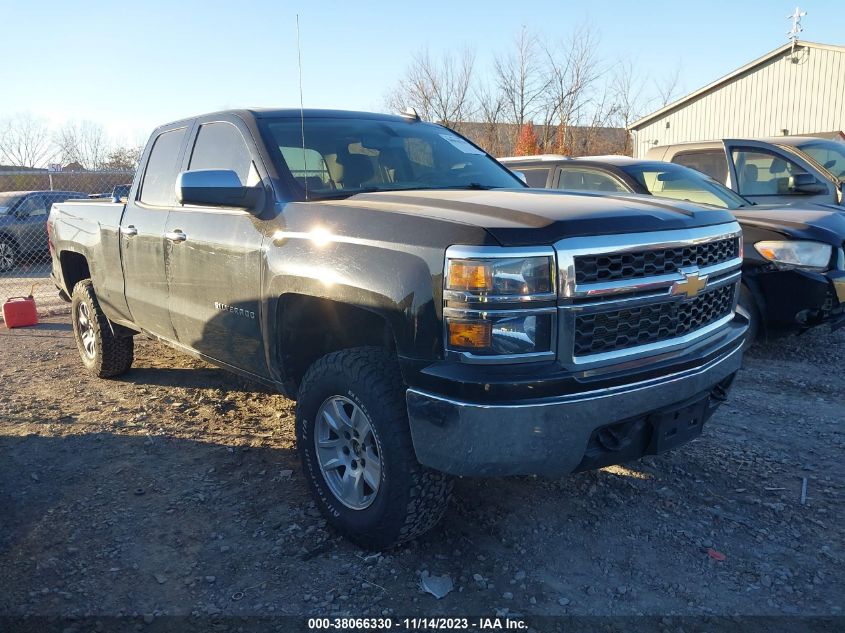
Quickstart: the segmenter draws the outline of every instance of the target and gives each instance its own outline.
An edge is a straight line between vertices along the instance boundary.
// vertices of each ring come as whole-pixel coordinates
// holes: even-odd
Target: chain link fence
[[[80,198],[126,196],[134,175],[133,171],[73,171],[19,170],[0,170],[0,304],[9,298],[34,295],[39,312],[44,313],[64,305],[50,279],[51,263],[48,244],[46,224],[50,208],[54,203]]]

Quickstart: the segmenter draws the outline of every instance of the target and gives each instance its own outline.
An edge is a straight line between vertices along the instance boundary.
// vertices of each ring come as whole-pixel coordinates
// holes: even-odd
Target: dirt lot
[[[711,421],[702,438],[670,454],[558,480],[528,479],[460,480],[444,523],[418,542],[378,555],[361,551],[330,532],[310,501],[293,446],[293,402],[151,342],[139,339],[135,368],[120,380],[102,381],[83,375],[66,317],[52,317],[37,328],[0,333],[0,615],[134,614],[147,620],[166,614],[396,614],[400,615],[479,614],[841,615],[845,594],[845,506],[843,502],[843,423],[845,419],[845,330],[832,335],[826,329],[758,348],[749,356],[730,400]],[[456,589],[440,601],[419,590],[420,574],[425,572],[452,577]]]

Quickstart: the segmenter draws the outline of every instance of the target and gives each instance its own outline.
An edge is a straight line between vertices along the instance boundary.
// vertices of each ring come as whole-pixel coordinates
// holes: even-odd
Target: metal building
[[[653,146],[692,141],[789,135],[845,135],[845,47],[798,41],[780,47],[706,86],[636,121],[629,129],[633,136],[634,157],[642,157]]]

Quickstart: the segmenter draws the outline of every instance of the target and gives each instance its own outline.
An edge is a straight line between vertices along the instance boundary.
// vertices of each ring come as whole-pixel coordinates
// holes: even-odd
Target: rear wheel
[[[387,351],[377,348],[355,348],[330,354],[317,361],[308,371],[300,387],[297,403],[297,443],[304,470],[321,512],[332,525],[349,539],[366,548],[385,549],[414,538],[432,528],[441,518],[446,508],[452,485],[451,477],[418,464],[413,448],[405,405],[404,390],[396,358]]]
[[[17,265],[18,259],[18,254],[16,245],[11,239],[5,236],[0,236],[0,272],[6,272],[11,270]]]
[[[130,336],[119,336],[114,333],[114,328],[102,311],[90,280],[84,280],[77,283],[72,292],[72,319],[75,338],[82,362],[88,372],[97,377],[103,378],[116,376],[124,373],[130,368],[134,358],[134,339]]]
[[[740,289],[740,295],[736,311],[743,316],[749,321],[749,325],[746,334],[743,350],[749,349],[756,341],[759,335],[761,317],[758,305],[754,296],[750,289],[743,283]]]

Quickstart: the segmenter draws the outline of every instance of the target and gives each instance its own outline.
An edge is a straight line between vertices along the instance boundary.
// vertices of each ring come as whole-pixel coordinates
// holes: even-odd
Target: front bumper
[[[715,389],[720,394],[720,385],[727,386],[741,364],[741,347],[735,344],[702,366],[643,381],[558,397],[540,402],[488,404],[456,400],[414,388],[408,389],[406,397],[414,446],[419,462],[432,468],[455,475],[474,476],[495,476],[525,474],[563,475],[589,466],[588,450],[595,430],[628,421],[635,422],[674,406],[701,403],[708,418],[720,400],[711,396]],[[638,456],[622,449],[616,461],[605,457],[599,465],[624,461]]]
[[[800,329],[814,326],[829,322],[834,325],[841,324],[845,317],[845,271],[837,270],[822,273],[799,270],[780,271],[776,270],[768,270],[748,277],[754,280],[761,290],[764,303],[764,317],[768,326],[774,329]]]

